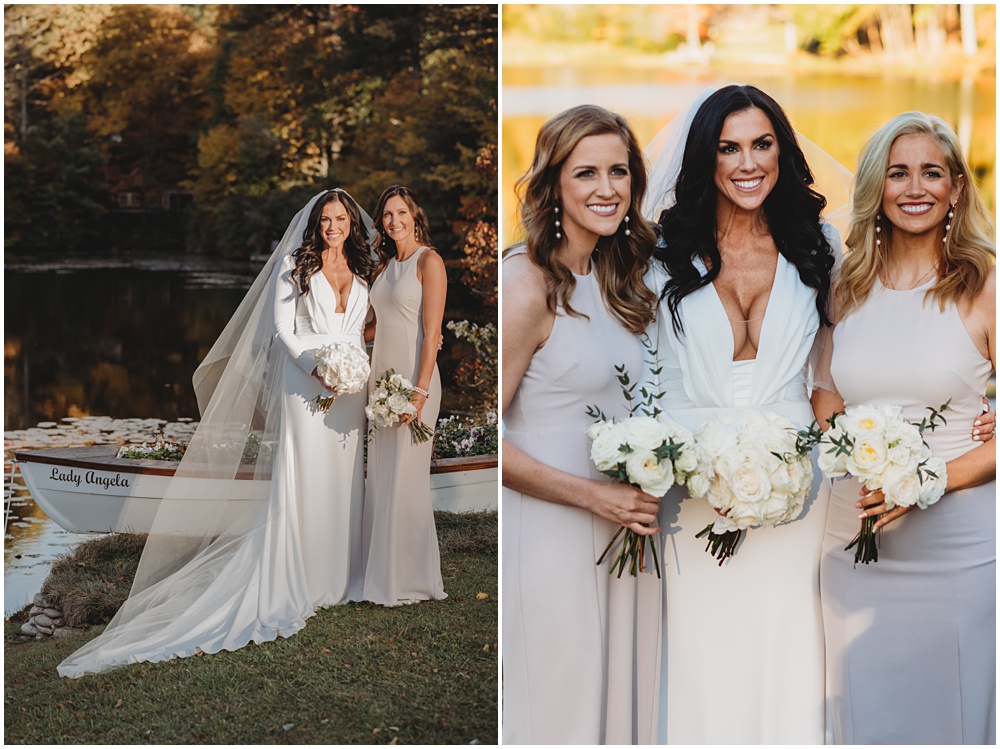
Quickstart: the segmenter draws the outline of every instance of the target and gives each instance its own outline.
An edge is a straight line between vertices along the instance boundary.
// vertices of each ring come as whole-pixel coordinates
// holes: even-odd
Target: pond
[[[10,482],[13,449],[107,442],[153,440],[157,429],[164,428],[169,436],[185,439],[199,415],[191,381],[192,373],[214,343],[262,266],[264,261],[234,261],[200,257],[131,255],[110,257],[38,258],[5,263],[5,416],[5,484]],[[22,607],[37,592],[53,558],[81,540],[52,523],[30,498],[19,476],[15,474],[10,514],[5,525],[5,616]],[[447,331],[440,363],[445,387],[441,415],[457,408],[456,389],[448,386],[461,351]]]
[[[705,88],[735,82],[754,84],[771,95],[782,105],[796,129],[854,172],[860,150],[869,135],[896,114],[915,109],[938,115],[956,127],[980,187],[995,213],[996,85],[995,76],[973,76],[958,82],[942,80],[913,80],[901,77],[867,77],[831,74],[799,74],[783,69],[751,68],[751,72],[707,70],[690,74],[658,67],[623,69],[603,64],[589,68],[553,65],[532,70],[504,68],[502,99],[502,144],[503,246],[509,245],[515,238],[515,213],[514,182],[529,166],[538,129],[550,117],[567,108],[586,103],[598,104],[628,117],[641,143],[646,145],[658,131]]]

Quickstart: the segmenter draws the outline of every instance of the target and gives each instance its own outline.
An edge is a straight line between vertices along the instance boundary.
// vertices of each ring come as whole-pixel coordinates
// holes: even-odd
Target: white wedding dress
[[[720,567],[696,535],[719,516],[705,499],[688,499],[685,487],[674,487],[661,502],[660,519],[664,548],[664,636],[658,737],[661,744],[820,744],[824,742],[824,650],[818,571],[826,510],[815,501],[819,473],[800,517],[786,526],[746,530],[735,555]],[[719,412],[739,408],[765,409],[784,416],[800,427],[814,419],[807,393],[807,368],[819,324],[815,291],[802,283],[795,266],[780,255],[762,326],[756,360],[734,362],[732,325],[712,283],[686,296],[679,307],[685,331],[675,334],[665,300],[660,304],[653,334],[664,397],[659,402],[668,415],[693,432]],[[668,277],[661,265],[655,264],[647,279],[659,295]],[[824,227],[832,247],[840,246],[835,230]]]
[[[277,438],[270,470],[270,491],[243,531],[221,530],[209,544],[176,571],[130,598],[106,632],[74,653],[57,668],[61,676],[78,677],[141,661],[156,662],[178,657],[236,649],[296,633],[317,608],[362,597],[361,527],[364,491],[363,462],[364,392],[338,397],[324,414],[311,401],[323,388],[310,374],[315,366],[312,351],[335,340],[364,349],[363,331],[369,295],[365,282],[355,277],[343,313],[337,313],[337,296],[321,272],[311,276],[309,292],[301,297],[291,275],[294,260],[286,255],[271,274],[272,310],[259,310],[262,315],[273,313],[273,326],[264,321],[259,330],[270,331],[279,345],[262,344],[254,350],[266,352],[247,368],[266,360],[267,366],[283,368],[273,374]],[[173,507],[163,507],[152,529],[165,536]],[[183,485],[168,499],[183,508]],[[233,492],[252,481],[232,481]]]

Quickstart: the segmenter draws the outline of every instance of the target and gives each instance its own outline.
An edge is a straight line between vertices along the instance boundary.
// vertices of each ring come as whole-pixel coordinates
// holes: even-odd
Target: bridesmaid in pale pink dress
[[[369,393],[390,368],[410,380],[415,391],[411,399],[417,413],[405,416],[397,427],[374,430],[369,440],[362,540],[365,563],[364,600],[390,606],[446,597],[441,576],[439,548],[430,493],[430,468],[433,440],[415,444],[407,424],[414,417],[434,429],[442,398],[440,374],[436,363],[446,299],[447,280],[444,262],[431,244],[427,219],[410,188],[396,184],[383,192],[374,211],[378,255],[370,297],[375,317],[366,330],[366,339],[374,336]]]
[[[652,320],[655,298],[642,279],[655,243],[652,231],[638,213],[647,181],[642,152],[629,125],[619,116],[595,106],[581,106],[554,117],[539,132],[532,166],[522,180],[521,216],[527,240],[507,251],[503,263],[503,696],[503,740],[505,744],[551,744],[650,743],[654,733],[660,635],[660,582],[654,574],[615,578],[595,562],[620,524],[647,536],[656,522],[657,500],[630,486],[611,483],[591,465],[586,430],[593,422],[586,407],[596,404],[609,418],[627,416],[626,403],[615,378],[615,365],[625,365],[634,380],[640,376],[645,355],[638,336]]]
[[[995,744],[996,546],[996,447],[989,434],[969,435],[968,426],[981,413],[981,396],[996,363],[996,273],[991,221],[953,130],[941,120],[915,111],[898,115],[873,136],[863,151],[855,180],[853,221],[846,242],[849,249],[834,295],[836,318],[828,383],[813,399],[819,421],[847,405],[899,405],[908,419],[917,423],[932,408],[950,400],[946,424],[923,434],[934,455],[948,461],[946,495],[926,509],[887,508],[881,491],[864,492],[855,478],[826,483],[824,490],[831,495],[821,565],[821,586],[827,654],[828,710],[836,744]],[[880,516],[881,539],[877,563],[854,565],[854,551],[844,550],[859,529],[859,517]]]

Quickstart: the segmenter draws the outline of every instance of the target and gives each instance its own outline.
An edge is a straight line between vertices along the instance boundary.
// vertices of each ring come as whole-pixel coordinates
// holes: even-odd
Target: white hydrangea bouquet
[[[827,478],[839,478],[847,475],[856,476],[867,489],[882,491],[888,508],[915,506],[923,510],[938,501],[945,491],[947,476],[945,461],[933,456],[922,435],[926,428],[933,432],[938,422],[947,423],[941,413],[949,408],[950,400],[937,409],[928,407],[931,414],[916,425],[905,420],[900,406],[885,406],[859,405],[834,414],[829,421],[830,427],[819,440],[820,450],[817,464]],[[878,561],[878,541],[874,527],[877,517],[862,518],[861,529],[845,550],[856,547],[854,564]]]
[[[642,387],[637,401],[635,394],[636,384],[632,383],[624,366],[615,366],[622,391],[629,405],[629,417],[619,420],[608,419],[597,406],[589,406],[586,413],[597,420],[586,432],[592,442],[590,456],[597,469],[617,482],[632,484],[653,497],[661,497],[675,484],[683,485],[699,463],[698,448],[691,433],[661,413],[654,403],[662,394],[653,393]],[[633,577],[646,569],[646,544],[647,540],[657,576],[661,575],[654,537],[637,534],[623,525],[614,535],[597,562],[600,565],[617,544],[618,550],[609,570],[620,578],[626,566]]]
[[[721,564],[733,555],[744,530],[789,522],[799,517],[810,490],[813,476],[811,452],[819,433],[815,425],[800,431],[787,419],[775,413],[754,409],[724,412],[705,423],[694,436],[706,461],[696,468],[687,484],[691,498],[704,498],[722,515],[697,534],[697,538],[708,537],[707,549]]]
[[[416,414],[416,409],[410,400],[416,390],[410,380],[390,368],[376,383],[365,410],[371,430],[390,427],[398,423],[403,415]],[[424,443],[433,436],[434,431],[418,419],[413,419],[409,424],[412,437],[415,443]]]
[[[326,389],[318,396],[312,400],[322,412],[327,412],[337,396],[359,392],[366,387],[370,374],[370,367],[367,356],[359,347],[341,342],[336,342],[326,345],[315,351],[313,356],[317,363],[316,368],[318,376],[322,379]]]

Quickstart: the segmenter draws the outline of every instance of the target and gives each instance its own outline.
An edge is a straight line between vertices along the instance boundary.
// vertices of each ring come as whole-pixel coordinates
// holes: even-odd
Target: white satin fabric
[[[816,504],[814,491],[798,519],[784,526],[748,530],[734,556],[720,567],[695,535],[719,517],[705,500],[689,499],[683,487],[674,487],[661,502],[660,523],[664,530],[664,633],[658,737],[661,744],[815,744],[824,742],[824,661],[818,571],[825,510]],[[684,297],[679,308],[685,331],[676,333],[665,301],[660,304],[653,334],[664,397],[659,403],[669,415],[694,433],[715,414],[735,408],[754,408],[777,412],[801,427],[813,420],[806,387],[810,358],[819,324],[815,291],[801,282],[795,266],[779,255],[775,277],[762,325],[757,356],[753,362],[733,362],[734,346],[731,323],[712,283]],[[658,264],[647,277],[651,286],[659,295],[668,277]],[[835,229],[824,228],[833,247],[840,247]]]
[[[268,366],[281,368],[273,378],[277,401],[273,462],[259,458],[270,465],[270,474],[253,481],[229,478],[185,477],[171,482],[171,506],[154,523],[154,531],[169,541],[171,516],[183,512],[185,494],[210,481],[224,517],[227,505],[237,506],[236,493],[261,488],[269,494],[259,510],[234,524],[173,573],[133,595],[106,631],[62,662],[57,669],[62,676],[77,677],[136,662],[153,662],[237,648],[294,634],[319,607],[361,597],[360,527],[364,492],[363,467],[364,393],[338,397],[325,415],[310,402],[324,389],[310,373],[315,365],[311,352],[328,342],[341,341],[362,347],[368,294],[365,282],[355,278],[344,313],[337,314],[335,294],[320,272],[311,278],[310,292],[301,297],[291,275],[293,260],[287,256],[275,269],[270,282],[273,302],[267,326],[281,345],[270,349]],[[205,501],[191,500],[189,513],[209,506]],[[190,532],[176,537],[184,545]]]

